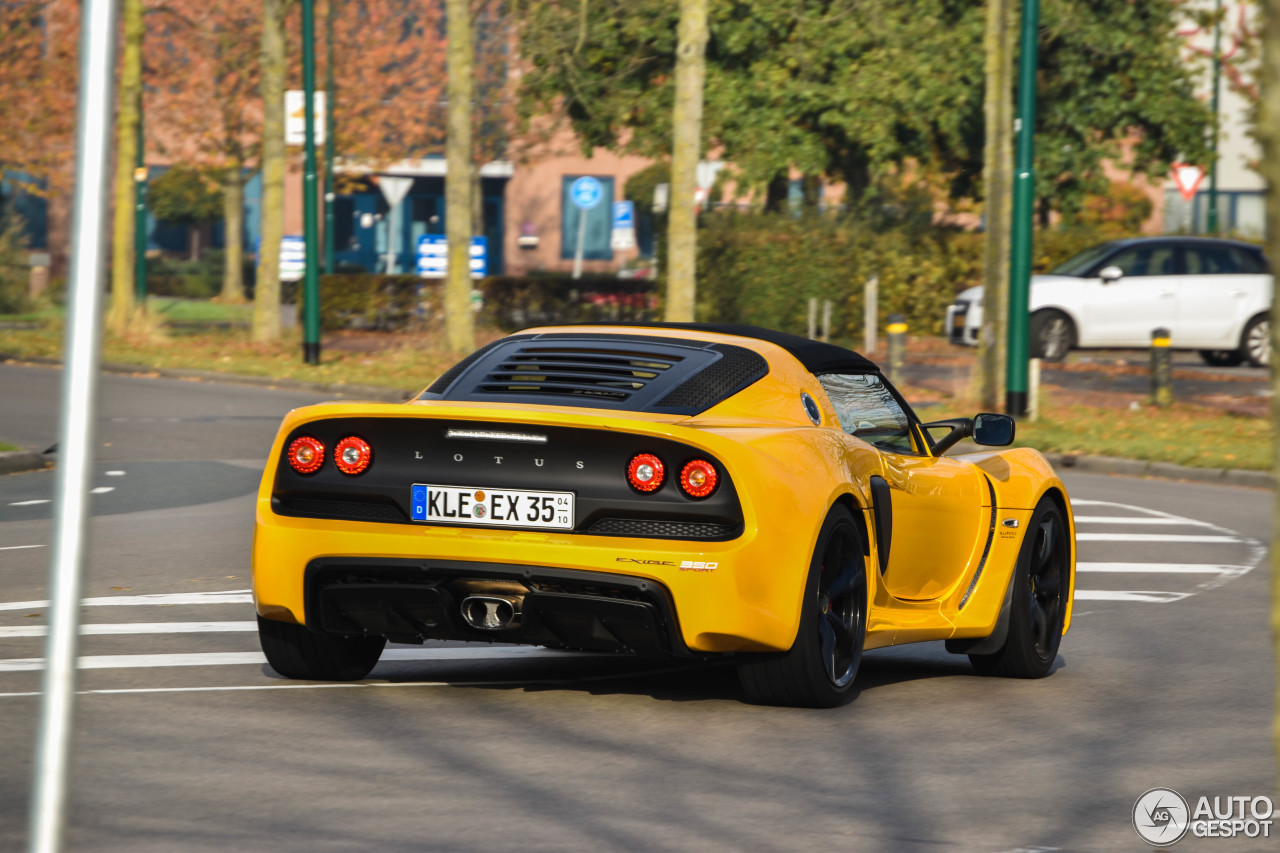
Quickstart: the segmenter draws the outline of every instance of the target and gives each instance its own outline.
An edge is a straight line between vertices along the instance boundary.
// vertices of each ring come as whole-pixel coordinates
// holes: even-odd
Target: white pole
[[[868,354],[876,352],[878,345],[878,276],[871,276],[864,284],[864,336],[863,349]]]
[[[29,850],[33,853],[54,853],[61,849],[66,822],[67,785],[74,719],[81,583],[94,436],[100,348],[101,300],[105,251],[108,160],[114,90],[114,56],[116,29],[115,0],[85,0],[81,25],[77,157],[72,237],[71,288],[65,344],[54,536],[50,573],[51,617],[47,642],[42,705],[30,820]]]
[[[823,301],[822,322],[822,335],[821,340],[829,343],[831,335],[831,328],[833,307],[833,303],[831,299],[826,299]]]
[[[816,329],[818,306],[818,299],[815,297],[810,297],[808,301],[808,310],[807,337],[810,339],[816,339]]]
[[[575,280],[581,277],[584,254],[584,249],[586,222],[588,211],[578,207],[578,212],[579,220],[577,232],[577,242],[572,277]]]
[[[1040,413],[1040,390],[1041,368],[1041,359],[1032,357],[1029,361],[1029,386],[1027,418],[1032,422],[1038,421]]]

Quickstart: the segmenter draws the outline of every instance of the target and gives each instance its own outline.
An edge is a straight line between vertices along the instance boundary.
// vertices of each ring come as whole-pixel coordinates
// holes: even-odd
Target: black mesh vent
[[[477,385],[477,390],[487,394],[543,395],[599,398],[624,401],[684,359],[681,355],[586,346],[574,347],[530,344],[519,348],[488,373]]]
[[[702,411],[737,393],[768,373],[768,364],[762,356],[752,350],[732,345],[715,345],[708,348],[723,356],[692,376],[655,404],[655,408],[694,409]]]
[[[480,358],[498,345],[517,339],[533,337],[529,335],[514,335],[493,342],[475,351],[451,367],[428,387],[424,393],[443,393],[463,372]]]
[[[353,501],[293,498],[285,498],[278,501],[277,510],[283,514],[313,516],[360,521],[374,521],[403,522],[408,520],[400,508],[388,504]]]
[[[733,535],[736,528],[729,525],[707,522],[662,521],[640,519],[606,518],[598,521],[591,526],[586,533],[598,535],[626,536],[675,539],[727,539]]]

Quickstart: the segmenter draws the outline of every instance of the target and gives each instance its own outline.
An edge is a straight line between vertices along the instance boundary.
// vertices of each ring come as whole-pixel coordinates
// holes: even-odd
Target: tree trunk
[[[790,178],[788,173],[784,171],[771,179],[767,182],[764,209],[764,213],[780,213],[785,211],[789,198]]]
[[[815,174],[804,174],[801,179],[801,209],[803,214],[807,216],[818,215],[821,198],[822,181],[820,176]]]
[[[228,167],[223,186],[224,226],[224,264],[222,288],[220,297],[223,302],[240,304],[244,302],[243,275],[243,205],[244,187],[241,164],[237,161]]]
[[[450,350],[461,355],[474,350],[474,322],[471,308],[470,245],[472,222],[472,105],[474,85],[474,51],[468,0],[446,0],[447,33],[448,39],[446,54],[447,72],[446,204],[447,274],[444,305],[447,343]]]
[[[263,99],[262,184],[260,247],[256,272],[253,336],[255,341],[271,341],[280,338],[280,247],[283,233],[284,182],[286,162],[284,134],[284,97],[286,70],[284,12],[287,0],[264,0],[260,87]]]
[[[1006,360],[1012,199],[1013,123],[1013,50],[1016,31],[1011,19],[1012,0],[987,0],[985,39],[985,104],[984,186],[985,204],[983,319],[979,335],[979,408],[988,411],[999,411],[1003,407]]]
[[[107,319],[107,328],[116,335],[126,332],[134,311],[135,265],[135,173],[142,92],[142,44],[145,31],[142,0],[123,0],[121,12],[124,31],[124,44],[120,82],[120,97],[116,129],[116,172],[115,177],[111,293],[111,306]]]
[[[188,235],[189,261],[193,263],[198,262],[200,258],[202,232],[205,227],[203,223],[192,223],[188,225]]]
[[[1263,153],[1257,168],[1267,183],[1265,248],[1270,258],[1280,257],[1280,0],[1262,0],[1263,31],[1260,49],[1261,57],[1261,90],[1258,108],[1257,132],[1263,146]],[[1280,312],[1273,303],[1270,325],[1272,348],[1271,366],[1273,445],[1276,477],[1280,478],[1280,430],[1273,429],[1280,420],[1280,320]],[[1280,653],[1280,500],[1273,511],[1273,537],[1270,551],[1271,567],[1271,621],[1273,650]],[[1274,744],[1280,756],[1280,716],[1276,716],[1273,726]]]
[[[666,321],[689,322],[694,319],[696,288],[696,171],[700,156],[705,68],[705,50],[709,35],[707,25],[707,0],[680,0],[673,123],[670,201],[668,232],[668,279]]]

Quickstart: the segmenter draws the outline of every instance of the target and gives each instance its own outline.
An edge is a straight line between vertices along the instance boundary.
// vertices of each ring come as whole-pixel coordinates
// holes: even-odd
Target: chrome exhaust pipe
[[[460,605],[461,614],[465,622],[474,629],[488,631],[496,631],[516,627],[520,616],[520,599],[493,596],[477,595],[465,598]]]

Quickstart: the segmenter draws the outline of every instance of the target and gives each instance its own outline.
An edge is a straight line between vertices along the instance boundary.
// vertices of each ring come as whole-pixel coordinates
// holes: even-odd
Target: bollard
[[[1170,341],[1170,331],[1162,327],[1152,331],[1151,374],[1152,401],[1156,406],[1165,407],[1173,403],[1172,373]]]
[[[1031,358],[1029,362],[1027,419],[1032,422],[1038,421],[1040,413],[1041,358]]]
[[[815,297],[810,297],[808,301],[808,313],[807,336],[811,340],[816,339],[817,335],[816,331],[818,304],[818,299]]]
[[[831,299],[826,299],[823,301],[822,320],[822,333],[821,340],[829,343],[831,335],[831,328],[833,308],[833,303]]]
[[[871,276],[864,284],[864,328],[863,349],[865,353],[870,354],[876,352],[878,345],[877,335],[878,329],[878,276]]]
[[[887,333],[889,377],[891,382],[897,383],[901,382],[905,359],[905,352],[908,326],[903,315],[895,312],[888,317]]]

